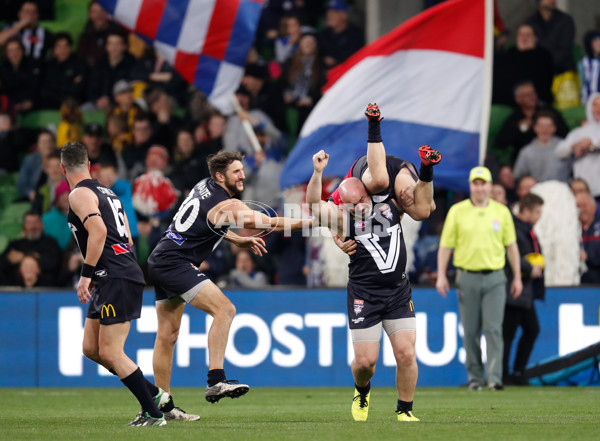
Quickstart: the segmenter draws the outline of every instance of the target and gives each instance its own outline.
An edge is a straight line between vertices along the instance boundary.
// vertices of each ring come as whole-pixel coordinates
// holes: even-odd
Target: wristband
[[[81,272],[81,277],[92,278],[93,275],[96,268],[97,267],[84,263]]]
[[[380,126],[380,121],[378,120],[369,120],[368,127],[368,137],[367,142],[370,143],[378,143],[382,142]]]
[[[433,180],[433,166],[431,165],[427,165],[423,163],[421,163],[419,174],[419,180],[423,181],[424,182],[432,182]]]

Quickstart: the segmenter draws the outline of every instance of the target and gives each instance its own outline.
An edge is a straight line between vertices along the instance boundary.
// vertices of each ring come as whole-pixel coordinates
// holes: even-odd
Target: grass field
[[[0,406],[0,440],[108,440],[112,441],[129,440],[223,441],[230,440],[409,440],[445,441],[460,440],[564,440],[577,441],[600,440],[600,388],[511,387],[501,392],[470,392],[463,388],[422,388],[417,390],[414,413],[421,419],[421,423],[397,423],[394,412],[396,399],[395,389],[377,388],[372,389],[369,419],[366,423],[354,423],[349,412],[353,390],[349,388],[254,388],[242,399],[225,399],[213,406],[205,402],[203,389],[181,388],[172,390],[177,404],[188,411],[201,414],[200,422],[171,422],[165,427],[130,428],[125,426],[135,415],[138,409],[135,400],[124,388],[101,389],[0,389],[3,396]]]

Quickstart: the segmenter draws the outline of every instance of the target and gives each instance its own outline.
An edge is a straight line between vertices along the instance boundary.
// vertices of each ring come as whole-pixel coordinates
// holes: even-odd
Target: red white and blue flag
[[[313,170],[311,156],[322,148],[331,155],[326,172],[329,176],[345,176],[352,163],[366,153],[367,121],[364,114],[367,104],[376,102],[382,110],[382,136],[387,152],[419,164],[418,146],[426,144],[443,152],[443,161],[435,170],[435,186],[459,190],[468,190],[468,171],[483,160],[489,122],[493,17],[493,0],[448,0],[419,14],[353,55],[344,63],[329,72],[324,95],[310,115],[303,127],[297,144],[289,156],[281,178],[282,187],[305,183],[309,180]]]
[[[191,84],[195,85],[206,94],[211,103],[223,111],[228,111],[231,106],[230,100],[241,81],[248,53],[253,43],[261,11],[263,0],[99,0],[98,3],[122,25],[153,44],[154,48]]]

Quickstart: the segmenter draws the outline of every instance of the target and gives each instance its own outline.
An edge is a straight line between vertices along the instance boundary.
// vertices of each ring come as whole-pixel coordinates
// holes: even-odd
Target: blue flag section
[[[231,291],[226,293],[236,305],[238,312],[231,329],[225,365],[228,375],[252,386],[352,386],[353,382],[349,367],[353,354],[347,327],[346,294],[344,290],[274,290],[270,291]],[[82,355],[81,347],[86,307],[78,303],[75,292],[0,293],[0,381],[1,387],[120,387],[121,383],[112,375]],[[467,382],[462,341],[462,327],[458,318],[456,295],[452,292],[443,300],[434,289],[414,289],[413,296],[417,318],[417,336],[416,351],[419,368],[418,386],[459,386]],[[573,352],[600,341],[599,307],[600,288],[550,288],[545,302],[537,302],[541,331],[529,364],[533,364],[548,358]],[[211,322],[210,316],[188,306],[184,314],[173,363],[172,386],[204,387],[208,366],[207,335]],[[157,325],[153,291],[144,293],[144,305],[141,318],[133,322],[125,351],[141,368],[146,375],[152,374],[152,353]],[[374,386],[395,386],[395,364],[390,345],[384,336],[375,377],[372,381]]]

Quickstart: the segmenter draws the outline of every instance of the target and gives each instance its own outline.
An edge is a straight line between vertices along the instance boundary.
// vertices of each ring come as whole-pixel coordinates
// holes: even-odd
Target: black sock
[[[404,412],[412,411],[413,407],[413,401],[408,402],[404,401],[398,399],[397,404],[397,412],[403,411]]]
[[[158,396],[159,391],[158,387],[144,377],[145,383],[146,381],[146,386],[152,397],[155,397],[157,394]]]
[[[134,394],[141,406],[143,412],[147,412],[151,417],[156,418],[162,417],[162,414],[157,407],[151,394],[146,385],[146,380],[143,375],[141,369],[138,367],[135,371],[128,376],[122,379],[121,380],[126,387]]]
[[[355,387],[358,392],[362,395],[366,395],[369,393],[371,386],[370,381],[366,386],[362,386],[362,387],[355,384]]]
[[[224,369],[213,369],[208,371],[208,379],[207,383],[210,388],[220,382],[224,381],[226,378]]]

